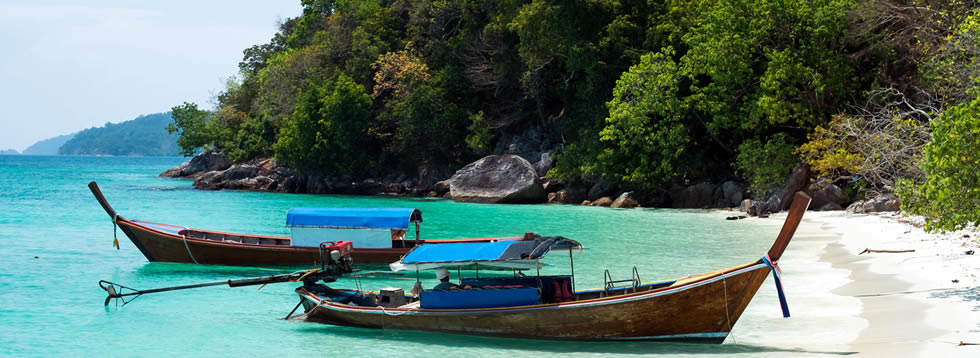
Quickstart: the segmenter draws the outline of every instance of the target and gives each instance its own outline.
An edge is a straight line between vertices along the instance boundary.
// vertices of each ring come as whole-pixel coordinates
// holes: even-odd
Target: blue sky
[[[188,100],[211,109],[214,95],[224,87],[225,80],[237,73],[237,65],[245,48],[268,41],[276,32],[279,21],[301,14],[300,0],[234,1],[18,1],[0,0],[0,150],[11,148],[21,151],[38,140],[69,133],[110,122],[116,123],[132,119],[139,115],[167,111],[173,106]]]

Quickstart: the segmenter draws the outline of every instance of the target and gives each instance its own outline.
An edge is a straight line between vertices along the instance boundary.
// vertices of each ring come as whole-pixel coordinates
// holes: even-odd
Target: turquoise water
[[[298,300],[292,284],[269,285],[261,289],[217,287],[144,296],[124,307],[102,307],[105,294],[97,285],[100,278],[137,288],[149,288],[294,271],[290,269],[202,266],[187,264],[149,263],[120,231],[121,251],[112,247],[112,223],[85,186],[94,179],[115,209],[129,218],[223,231],[286,235],[285,214],[288,208],[302,206],[412,207],[423,210],[423,238],[514,236],[530,231],[546,235],[561,235],[580,241],[588,248],[574,260],[578,288],[602,287],[604,269],[609,269],[614,279],[628,279],[635,264],[643,281],[673,278],[754,261],[767,249],[776,233],[772,228],[763,229],[748,220],[725,222],[723,212],[644,209],[623,210],[561,205],[498,205],[466,204],[437,199],[311,195],[194,190],[188,180],[158,178],[157,174],[182,162],[184,158],[141,158],[0,156],[0,356],[320,356],[341,354],[363,356],[497,356],[682,354],[755,354],[774,350],[764,346],[740,344],[706,345],[635,342],[617,343],[516,340],[414,332],[381,331],[282,321]],[[414,282],[414,273],[411,277],[385,276],[361,279],[364,288],[401,287],[408,291]],[[568,273],[567,256],[548,257],[549,273]],[[351,288],[355,282],[345,278],[334,286]],[[436,284],[432,275],[422,277],[426,286]]]

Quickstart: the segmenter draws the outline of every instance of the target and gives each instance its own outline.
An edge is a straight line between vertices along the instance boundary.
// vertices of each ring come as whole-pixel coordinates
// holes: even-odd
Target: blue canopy
[[[398,229],[408,229],[411,222],[422,222],[421,211],[411,208],[293,208],[287,212],[287,226],[294,227],[322,227],[345,228],[375,228]]]
[[[393,271],[416,269],[422,270],[448,266],[465,266],[475,264],[507,268],[528,269],[538,266],[537,259],[543,257],[553,248],[581,249],[582,245],[575,241],[562,237],[539,237],[532,240],[510,240],[494,242],[478,242],[456,243],[424,244],[416,247],[397,262],[390,265]]]

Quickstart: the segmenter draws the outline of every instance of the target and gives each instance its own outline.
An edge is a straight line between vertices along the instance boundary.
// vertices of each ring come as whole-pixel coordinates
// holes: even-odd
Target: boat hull
[[[656,340],[722,343],[771,270],[764,263],[756,263],[650,291],[595,299],[554,304],[492,309],[437,310],[377,308],[350,306],[323,299],[302,288],[296,289],[306,307],[306,321],[337,325],[381,329],[394,329],[538,339],[637,340]]]
[[[320,256],[319,249],[314,247],[296,247],[285,245],[263,245],[196,239],[160,230],[155,230],[130,221],[118,221],[120,228],[150,262],[160,262],[193,263],[212,265],[237,265],[241,266],[264,265],[298,265],[313,266],[320,265]],[[403,248],[359,249],[355,248],[352,253],[355,264],[385,264],[395,261],[410,249]],[[160,224],[156,226],[170,226]]]

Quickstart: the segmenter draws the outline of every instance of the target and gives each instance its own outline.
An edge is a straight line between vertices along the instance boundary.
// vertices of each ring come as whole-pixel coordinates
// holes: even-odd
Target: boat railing
[[[632,288],[634,293],[637,292],[637,288],[640,286],[641,282],[636,266],[634,266],[632,270],[632,276],[630,279],[620,280],[613,280],[608,269],[604,270],[604,292],[607,296],[611,290],[622,288],[625,294],[626,289]]]

